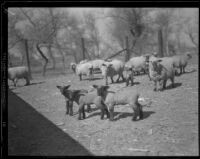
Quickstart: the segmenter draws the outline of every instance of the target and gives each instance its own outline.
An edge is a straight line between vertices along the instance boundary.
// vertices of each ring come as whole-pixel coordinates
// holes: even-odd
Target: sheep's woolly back
[[[98,59],[91,61],[91,63],[94,69],[95,68],[101,68],[101,67],[104,62],[104,60]]]
[[[88,71],[92,68],[92,64],[87,62],[88,63],[78,64],[76,67],[76,71],[77,75],[82,74],[90,75],[89,74],[90,71]]]
[[[20,67],[16,67],[8,68],[8,77],[10,80],[14,80],[15,78],[19,79],[22,78],[27,78],[28,76],[28,68],[25,66],[18,66]]]

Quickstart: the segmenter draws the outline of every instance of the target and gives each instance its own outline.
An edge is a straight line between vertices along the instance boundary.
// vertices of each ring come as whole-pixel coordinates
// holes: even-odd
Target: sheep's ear
[[[107,90],[109,87],[110,86],[104,86],[104,90]]]
[[[68,86],[64,86],[64,89],[68,89],[71,85],[66,85]]]
[[[155,62],[162,62],[164,60],[161,59],[159,59]]]
[[[59,89],[62,89],[62,86],[55,86]]]
[[[109,64],[109,67],[112,67],[113,65],[114,64]]]
[[[93,85],[93,87],[97,89],[99,87],[97,85]]]

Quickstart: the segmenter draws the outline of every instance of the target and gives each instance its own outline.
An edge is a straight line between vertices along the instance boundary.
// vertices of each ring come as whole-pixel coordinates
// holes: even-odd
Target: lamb
[[[187,53],[183,55],[177,55],[170,57],[173,58],[175,68],[180,68],[180,72],[179,75],[182,75],[180,74],[185,73],[185,67],[186,67],[188,63],[188,59],[189,61],[192,57],[193,56],[189,53]]]
[[[103,120],[105,112],[107,114],[107,118],[109,118],[109,115],[108,110],[105,104],[104,104],[102,96],[103,96],[102,92],[104,92],[110,87],[108,86],[101,86],[93,85],[93,86],[96,90],[97,91],[87,92],[89,93],[84,93],[79,90],[78,90],[71,92],[72,98],[69,100],[74,101],[79,105],[79,113],[78,120],[85,119],[85,113],[84,106],[86,105],[88,106],[95,103],[96,107],[101,109],[101,120],[102,118]]]
[[[14,84],[15,88],[17,86],[17,82],[19,78],[20,79],[24,78],[26,81],[26,85],[30,85],[30,80],[28,68],[25,66],[17,66],[19,67],[14,67],[8,68],[8,79],[12,80]]]
[[[79,90],[75,90],[73,89],[69,90],[70,85],[66,85],[68,86],[56,86],[60,91],[63,96],[65,97],[66,105],[66,116],[68,113],[71,117],[73,114],[73,96],[74,92],[77,92],[78,91],[82,93],[88,93],[88,91],[83,89]],[[89,106],[87,110],[89,112],[91,110]]]
[[[105,80],[105,84],[108,85],[108,77],[112,78],[111,79],[112,84],[114,81],[113,82],[113,77],[116,75],[118,75],[118,77],[117,81],[118,83],[120,76],[124,82],[123,72],[124,68],[124,63],[122,61],[115,59],[110,62],[104,62],[101,67],[102,75],[103,76]]]
[[[107,91],[101,94],[103,95],[102,98],[104,99],[104,103],[107,105],[109,113],[110,113],[110,121],[113,121],[114,119],[114,106],[117,105],[124,105],[129,104],[129,105],[133,110],[133,116],[132,120],[135,121],[137,119],[138,115],[141,120],[143,117],[142,105],[138,102],[138,99],[140,95],[137,90],[129,89],[125,89],[115,92],[105,90]],[[98,95],[100,95],[99,93]]]
[[[172,83],[172,88],[174,87],[174,83],[175,71],[174,67],[173,60],[169,58],[163,58],[165,59],[159,58],[158,58],[151,61],[150,59],[149,64],[149,75],[152,81],[153,79],[154,83],[154,91],[162,90],[166,88],[166,83],[168,79],[170,79]],[[159,82],[160,87],[158,90],[157,87],[157,82]]]

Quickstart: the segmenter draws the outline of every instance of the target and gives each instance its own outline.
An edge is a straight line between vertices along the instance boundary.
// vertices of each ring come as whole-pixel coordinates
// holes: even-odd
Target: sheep
[[[73,97],[74,99],[73,95],[75,91],[76,92],[78,91],[84,93],[88,93],[88,91],[83,89],[79,90],[75,90],[73,89],[69,90],[70,85],[66,85],[68,86],[56,86],[60,91],[61,94],[65,97],[66,105],[66,116],[68,113],[71,117],[73,114]],[[88,105],[87,111],[89,112],[91,110],[89,106]]]
[[[105,118],[104,117],[104,113],[108,114],[107,115],[107,118],[109,118],[109,113],[107,108],[103,101],[102,95],[103,96],[101,92],[105,92],[109,87],[110,86],[101,86],[93,85],[93,86],[96,90],[97,91],[87,92],[89,93],[84,93],[79,90],[78,90],[71,92],[72,98],[69,100],[74,101],[79,105],[79,113],[78,120],[85,119],[85,113],[84,106],[86,105],[88,106],[95,103],[96,107],[101,109],[101,119]],[[99,94],[101,95],[98,95]]]
[[[102,75],[103,76],[105,80],[105,84],[108,85],[108,77],[112,78],[111,79],[112,84],[114,81],[113,82],[113,77],[116,75],[118,75],[117,83],[118,82],[120,77],[122,77],[123,82],[124,80],[123,73],[124,67],[124,63],[122,61],[115,59],[110,62],[106,62],[106,60],[102,65],[101,67]]]
[[[25,66],[17,66],[19,67],[14,67],[8,68],[8,79],[13,81],[15,87],[17,86],[17,82],[19,78],[20,79],[24,78],[26,81],[26,85],[30,85],[30,80],[28,68]]]
[[[128,64],[130,63],[125,63],[124,71],[125,73],[126,86],[130,85],[129,84],[129,80],[130,81],[132,86],[134,83],[134,73],[132,67]]]
[[[183,74],[184,72],[185,74],[185,67],[187,66],[188,60],[190,60],[192,57],[193,56],[189,53],[187,53],[183,55],[177,55],[170,57],[173,58],[175,68],[180,68],[180,72],[179,75]]]
[[[134,73],[138,72],[137,73],[137,74],[142,71],[145,73],[147,72],[147,64],[146,66],[147,58],[149,56],[139,56],[137,57],[133,57],[127,62],[133,69]]]
[[[78,76],[79,76],[81,82],[82,78],[82,74],[83,75],[89,76],[89,80],[91,80],[93,77],[93,67],[91,63],[87,62],[84,63],[75,65],[77,66],[76,67],[75,71]]]
[[[110,121],[113,121],[114,119],[114,106],[117,105],[124,105],[128,104],[133,110],[133,116],[132,120],[135,121],[139,115],[139,119],[142,119],[143,117],[142,105],[138,102],[138,99],[140,95],[138,92],[138,91],[131,89],[127,89],[116,91],[118,92],[107,91],[107,88],[103,94],[101,95],[104,100],[104,102],[108,108],[108,110],[110,114]],[[100,95],[99,93],[98,95]]]
[[[75,74],[76,72],[76,63],[72,62],[71,64],[70,62],[70,67]]]
[[[93,68],[93,71],[100,70],[101,67],[104,62],[104,60],[98,59],[94,59],[96,60],[88,61],[92,64]]]
[[[166,87],[166,83],[168,79],[170,79],[172,83],[172,88],[174,87],[174,83],[175,71],[174,67],[173,60],[169,58],[163,58],[165,59],[159,58],[155,59],[151,61],[150,59],[149,64],[149,75],[152,81],[153,79],[154,83],[154,91],[161,90],[165,89]],[[157,87],[157,82],[159,82],[160,87],[158,90]]]

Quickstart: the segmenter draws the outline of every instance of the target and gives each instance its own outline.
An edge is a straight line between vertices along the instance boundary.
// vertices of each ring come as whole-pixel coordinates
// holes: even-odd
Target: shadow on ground
[[[174,87],[173,88],[171,84],[167,86],[166,86],[165,90],[174,89],[181,86],[183,84],[181,83],[174,83]]]
[[[132,120],[133,113],[125,112],[114,112],[114,120],[112,121],[116,121],[120,119],[130,117]],[[156,113],[153,111],[143,111],[143,119],[141,120],[143,120],[149,117],[150,115]],[[95,116],[99,116],[100,119],[101,112],[100,114],[100,109],[99,112],[91,113],[93,114],[87,115],[89,116],[85,118],[90,118]],[[104,116],[104,119],[108,118],[107,117],[106,113]]]
[[[8,155],[26,155],[31,156],[29,155],[46,156],[74,156],[93,155],[89,151],[85,149],[82,145],[60,129],[50,121],[38,112],[30,105],[9,90],[8,91]]]

